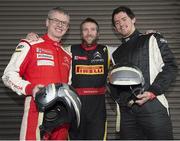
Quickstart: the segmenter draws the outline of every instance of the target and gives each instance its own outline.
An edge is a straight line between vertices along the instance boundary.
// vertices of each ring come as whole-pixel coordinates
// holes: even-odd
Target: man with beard
[[[88,18],[81,23],[80,27],[82,40],[81,44],[71,46],[72,58],[72,85],[76,90],[80,97],[82,104],[81,117],[81,121],[80,126],[77,130],[70,133],[70,139],[80,139],[87,140],[91,139],[98,140],[102,140],[105,138],[106,124],[106,117],[105,98],[106,86],[105,88],[106,83],[109,65],[110,60],[108,55],[108,51],[106,46],[97,43],[99,32],[99,25],[94,19]]]

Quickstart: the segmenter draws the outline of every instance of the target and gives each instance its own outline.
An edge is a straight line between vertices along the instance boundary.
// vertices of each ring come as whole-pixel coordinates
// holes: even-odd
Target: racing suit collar
[[[60,40],[60,42],[54,41],[48,37],[50,36],[47,35],[47,33],[43,35],[42,38],[55,46],[61,47],[61,43],[62,44]]]
[[[93,50],[97,47],[97,44],[96,43],[91,45],[92,46],[88,46],[82,43],[81,46],[84,50],[88,51]]]
[[[129,41],[130,40],[132,40],[139,36],[140,32],[136,29],[129,37],[123,38],[121,39],[122,43],[125,43]]]

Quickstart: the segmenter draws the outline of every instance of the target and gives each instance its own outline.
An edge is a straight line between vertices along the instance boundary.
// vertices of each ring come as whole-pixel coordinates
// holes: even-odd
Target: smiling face
[[[81,35],[83,40],[83,43],[87,45],[87,46],[91,46],[92,44],[96,43],[96,42],[98,38],[98,28],[96,24],[92,22],[87,22],[83,23],[81,31]]]
[[[115,30],[119,33],[124,37],[128,37],[129,36],[133,33],[135,29],[135,25],[134,25],[136,20],[135,18],[131,19],[125,12],[120,12],[114,15],[114,20]]]
[[[46,25],[48,29],[47,34],[48,32],[48,36],[53,40],[56,41],[60,41],[63,35],[65,34],[69,27],[69,16],[64,14],[63,12],[54,11],[47,19],[46,21]]]

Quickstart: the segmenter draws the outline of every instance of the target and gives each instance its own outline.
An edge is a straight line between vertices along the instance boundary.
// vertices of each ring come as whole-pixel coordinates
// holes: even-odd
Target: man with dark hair
[[[132,64],[137,67],[141,70],[144,77],[145,84],[144,85],[144,90],[142,94],[139,93],[136,98],[135,103],[129,107],[127,102],[129,97],[131,97],[132,93],[130,89],[124,86],[118,87],[111,85],[112,93],[118,97],[118,103],[120,107],[121,115],[121,119],[120,134],[121,139],[173,139],[172,124],[170,119],[168,103],[164,95],[165,90],[167,90],[173,80],[175,79],[177,71],[177,67],[172,53],[169,48],[166,40],[160,34],[156,33],[146,34],[147,35],[142,34],[135,28],[135,24],[136,20],[134,13],[128,7],[122,6],[115,9],[112,14],[112,23],[115,29],[122,37],[122,44],[113,52],[112,57],[113,64],[116,65]]]
[[[34,99],[37,91],[41,88],[51,83],[68,83],[71,64],[71,55],[62,48],[61,41],[63,35],[65,34],[69,27],[69,23],[70,19],[68,13],[59,7],[57,7],[50,10],[47,17],[46,21],[47,33],[41,37],[38,41],[33,41],[31,42],[27,40],[21,40],[16,49],[10,61],[3,74],[2,79],[5,85],[11,89],[19,95],[24,95],[25,97],[24,113],[21,127],[20,136],[20,140],[40,140],[40,130],[39,125],[42,124],[38,121],[42,120],[40,116]],[[68,124],[65,124],[53,130],[52,133],[48,133],[44,135],[43,139],[62,140],[67,139],[69,126]]]

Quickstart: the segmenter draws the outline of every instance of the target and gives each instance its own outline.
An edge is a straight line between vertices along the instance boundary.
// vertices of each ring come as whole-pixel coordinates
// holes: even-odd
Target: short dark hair
[[[87,18],[81,23],[80,28],[81,32],[82,30],[83,23],[84,24],[88,22],[90,22],[96,24],[97,28],[97,33],[99,30],[99,25],[95,19],[91,18]]]
[[[123,12],[127,14],[131,19],[135,18],[135,14],[133,13],[131,9],[125,6],[119,6],[119,7],[113,10],[112,17],[112,23],[114,27],[115,25],[114,20],[114,16],[120,12]]]

